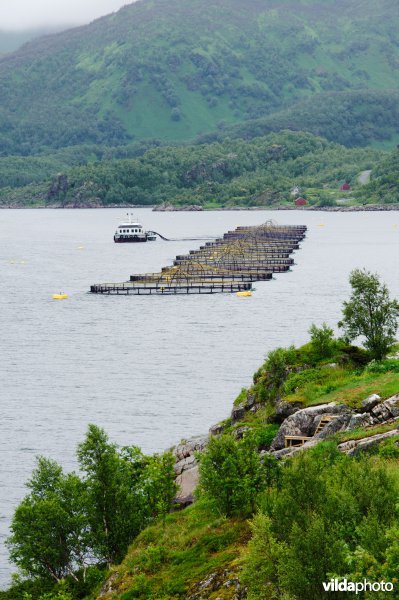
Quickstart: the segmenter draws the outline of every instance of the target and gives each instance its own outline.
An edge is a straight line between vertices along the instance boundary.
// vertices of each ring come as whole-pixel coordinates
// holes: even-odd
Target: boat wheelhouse
[[[127,214],[128,218],[124,221],[118,225],[114,235],[114,243],[124,243],[147,242],[149,239],[148,232],[144,231],[142,225],[137,221],[133,219],[132,215]]]

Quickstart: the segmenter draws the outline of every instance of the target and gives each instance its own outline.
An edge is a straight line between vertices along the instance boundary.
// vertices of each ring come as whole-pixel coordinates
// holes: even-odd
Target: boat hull
[[[134,237],[120,237],[118,238],[114,237],[114,242],[117,243],[140,243],[147,242],[147,238],[146,237],[142,238]]]

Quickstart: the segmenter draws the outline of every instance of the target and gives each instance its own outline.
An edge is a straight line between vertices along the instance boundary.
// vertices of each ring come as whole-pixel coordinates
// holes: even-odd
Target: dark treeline
[[[67,171],[61,186],[56,179],[42,187],[23,188],[17,193],[6,188],[0,191],[0,197],[3,203],[10,203],[13,199],[28,203],[37,194],[41,203],[75,206],[125,204],[156,204],[167,201],[176,204],[192,203],[218,206],[245,205],[271,205],[292,198],[289,192],[293,186],[309,187],[318,189],[317,199],[322,199],[324,186],[337,189],[344,181],[356,181],[357,174],[363,169],[371,168],[379,160],[381,153],[368,149],[348,149],[306,133],[286,131],[247,141],[238,139],[201,145],[170,147],[159,147],[148,150],[143,156],[131,159],[97,161],[83,166],[77,166]]]

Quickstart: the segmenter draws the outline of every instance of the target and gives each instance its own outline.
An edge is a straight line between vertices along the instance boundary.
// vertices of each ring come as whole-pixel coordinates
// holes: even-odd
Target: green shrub
[[[328,327],[326,323],[323,323],[321,327],[318,327],[314,324],[311,325],[309,332],[314,353],[317,359],[322,359],[331,357],[333,355],[336,345],[333,335],[334,333],[332,328]]]
[[[372,373],[381,374],[388,372],[392,372],[399,373],[399,360],[391,359],[385,359],[387,360],[377,361],[373,360],[367,365],[365,370]]]
[[[378,450],[378,454],[383,457],[388,459],[395,458],[399,458],[399,445],[398,447],[399,436],[397,437],[388,439],[388,440],[379,446]]]
[[[297,373],[290,373],[288,377],[283,386],[283,393],[286,395],[293,393],[298,389],[303,387],[309,383],[317,383],[322,381],[325,377],[325,373],[318,368],[313,368],[311,369],[306,369]]]
[[[380,458],[365,456],[355,459],[342,455],[333,443],[325,443],[286,462],[281,469],[279,481],[261,495],[260,511],[252,521],[252,538],[243,562],[242,583],[248,587],[248,600],[263,600],[283,598],[294,598],[298,600],[321,600],[332,595],[323,591],[322,582],[329,580],[331,576],[358,580],[360,572],[367,576],[370,565],[375,566],[376,573],[388,572],[394,566],[398,556],[399,545],[393,535],[398,523],[397,505],[398,487],[397,477]],[[389,542],[387,538],[387,531],[393,531]]]
[[[237,441],[227,434],[219,437],[212,437],[205,452],[199,455],[200,485],[200,493],[211,500],[217,511],[226,516],[250,514],[254,510],[258,492],[265,486],[265,471],[257,451],[257,441],[253,435],[248,434],[241,440]]]
[[[259,449],[267,449],[269,448],[279,429],[279,425],[275,424],[267,424],[261,427],[260,427],[255,430],[255,436],[257,445]]]

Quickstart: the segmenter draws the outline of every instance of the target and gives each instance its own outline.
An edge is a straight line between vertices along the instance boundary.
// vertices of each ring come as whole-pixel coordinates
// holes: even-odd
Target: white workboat
[[[142,225],[137,221],[133,219],[133,215],[127,214],[127,219],[118,225],[114,235],[114,243],[134,243],[152,241],[156,241],[156,235],[151,231],[145,231]]]

